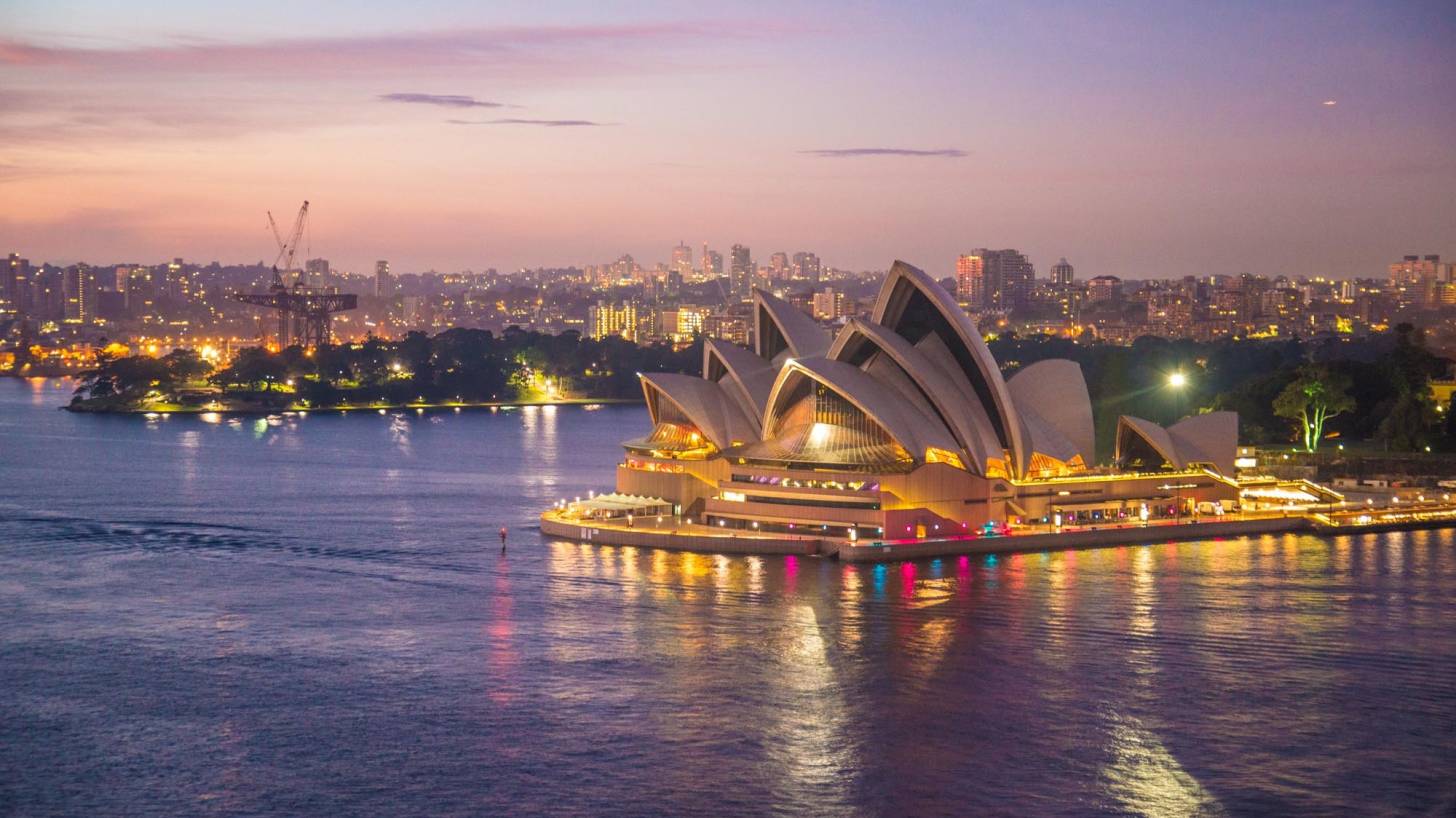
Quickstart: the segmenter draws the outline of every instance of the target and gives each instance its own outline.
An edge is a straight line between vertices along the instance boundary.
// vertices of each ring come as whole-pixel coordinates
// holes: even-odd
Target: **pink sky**
[[[1401,253],[1456,253],[1456,62],[1452,15],[1440,3],[1224,5],[1121,4],[1093,14],[1080,4],[880,6],[860,3],[638,4],[611,20],[593,5],[469,4],[439,0],[408,9],[271,3],[221,11],[179,3],[16,2],[0,14],[0,248],[40,261],[153,262],[179,255],[202,262],[272,259],[265,210],[288,222],[302,199],[312,200],[311,252],[357,272],[385,257],[400,271],[599,263],[628,251],[647,263],[666,259],[672,243],[750,244],[757,256],[809,248],[842,268],[884,268],[897,256],[948,275],[956,253],[978,246],[1023,248],[1044,273],[1063,254],[1084,274],[1147,276],[1245,272],[1376,276]]]

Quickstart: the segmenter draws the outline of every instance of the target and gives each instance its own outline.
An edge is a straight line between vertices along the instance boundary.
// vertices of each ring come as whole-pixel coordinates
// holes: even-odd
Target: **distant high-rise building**
[[[672,335],[671,339],[676,343],[689,343],[697,333],[702,330],[704,320],[709,314],[708,310],[704,308],[685,304],[672,311],[672,322],[664,321],[664,330]]]
[[[844,293],[835,291],[832,287],[813,293],[812,300],[812,314],[815,319],[826,321],[833,321],[845,315],[844,304]]]
[[[1053,284],[1059,287],[1068,287],[1073,285],[1074,281],[1074,269],[1064,256],[1055,264],[1051,267],[1051,279]]]
[[[604,302],[599,302],[588,309],[588,336],[594,339],[600,339],[610,336],[617,335],[629,340],[636,340],[638,329],[638,313],[634,304],[609,305]]]
[[[730,287],[731,295],[735,300],[744,301],[749,300],[752,296],[753,281],[756,273],[749,248],[735,243],[730,249]]]
[[[306,285],[312,287],[321,287],[327,282],[330,272],[330,266],[327,259],[315,258],[307,261],[305,265],[306,279]]]
[[[612,285],[623,285],[634,282],[641,283],[645,277],[641,267],[630,254],[624,254],[608,266],[608,276]]]
[[[1389,266],[1391,283],[1402,290],[1400,302],[1436,306],[1447,300],[1446,285],[1456,279],[1456,264],[1442,264],[1439,255],[1406,255],[1402,261]]]
[[[377,260],[375,270],[374,295],[379,298],[392,297],[394,292],[394,284],[388,260]]]
[[[90,267],[84,263],[65,269],[62,280],[63,319],[66,323],[85,324],[95,319],[96,298],[95,277]]]
[[[144,316],[151,314],[157,298],[157,289],[151,267],[137,265],[129,267],[124,292],[124,309],[135,315]],[[118,267],[118,278],[122,270]]]
[[[1024,308],[1029,300],[1035,281],[1035,272],[1032,263],[1018,251],[1008,249],[992,252],[991,258],[994,275],[992,279],[996,287],[997,306],[1003,309],[1017,309]]]
[[[974,254],[964,254],[958,257],[956,267],[957,298],[961,303],[976,307],[980,307],[984,298],[985,282],[985,260],[983,256]]]
[[[703,321],[702,330],[706,336],[719,339],[746,346],[749,342],[750,319],[746,316],[732,313],[717,313],[706,317]]]
[[[1026,306],[1034,284],[1034,267],[1024,255],[1013,249],[993,250],[982,248],[961,256],[957,263],[957,283],[958,297],[973,308],[1007,310]]]
[[[64,306],[65,302],[63,292],[64,270],[43,265],[34,272],[31,284],[31,314],[45,320],[60,320],[64,318]]]
[[[685,277],[689,276],[693,269],[693,253],[692,248],[681,242],[672,251],[672,257],[670,269],[676,271],[680,276]]]
[[[1440,255],[1427,255],[1423,257],[1416,255],[1406,255],[1401,262],[1389,265],[1389,271],[1391,283],[1397,285],[1405,285],[1418,284],[1426,280],[1437,280],[1441,275]]]
[[[723,255],[716,251],[709,250],[705,242],[703,249],[702,258],[703,272],[704,278],[709,279],[715,278],[724,274]]]
[[[3,267],[0,267],[0,312],[26,313],[29,294],[29,265],[28,260],[20,258],[17,253],[11,253]]]
[[[166,267],[161,276],[162,280],[160,288],[164,297],[179,300],[188,300],[192,295],[192,286],[191,271],[182,257],[175,257]]]
[[[774,252],[770,258],[768,279],[775,281],[780,281],[789,278],[790,273],[789,260],[788,254],[784,252]]]
[[[1115,276],[1106,275],[1094,277],[1088,281],[1088,294],[1087,299],[1089,303],[1110,302],[1116,302],[1122,300],[1122,280]]]
[[[792,262],[792,277],[799,280],[804,280],[816,283],[820,281],[822,274],[822,266],[819,257],[812,252],[802,251],[794,254]]]

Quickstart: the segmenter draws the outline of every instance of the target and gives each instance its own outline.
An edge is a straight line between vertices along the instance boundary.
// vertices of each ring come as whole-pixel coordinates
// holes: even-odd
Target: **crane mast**
[[[307,225],[309,202],[304,201],[286,238],[280,231],[271,211],[267,212],[268,224],[278,249],[272,269],[272,282],[266,293],[242,293],[231,296],[236,301],[278,311],[277,345],[280,350],[294,343],[313,348],[331,343],[330,321],[333,313],[357,308],[357,295],[339,293],[330,289],[305,286],[301,272],[294,269],[296,256]],[[284,276],[292,276],[291,288]]]
[[[267,211],[269,226],[279,250],[273,264],[275,281],[282,282],[283,278],[297,272],[294,264],[299,245],[306,228],[309,206],[309,202],[305,200],[298,211],[292,228],[286,241],[280,231],[271,211]]]

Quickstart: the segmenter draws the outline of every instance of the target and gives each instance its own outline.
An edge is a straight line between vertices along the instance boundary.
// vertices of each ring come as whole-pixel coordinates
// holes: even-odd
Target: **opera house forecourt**
[[[1079,364],[1066,360],[1037,361],[1005,379],[973,321],[940,284],[912,265],[896,261],[881,288],[870,321],[852,319],[834,335],[782,300],[762,291],[754,292],[752,350],[714,339],[705,341],[702,375],[640,374],[652,426],[643,437],[625,442],[614,491],[560,502],[540,518],[543,534],[603,543],[745,553],[823,553],[858,559],[1079,545],[1132,541],[1140,530],[1168,540],[1179,521],[1207,536],[1277,530],[1303,523],[1302,518],[1236,513],[1242,494],[1235,470],[1239,418],[1229,411],[1198,414],[1166,427],[1125,415],[1117,425],[1113,462],[1097,465],[1092,406]],[[1317,502],[1332,503],[1340,496],[1308,483],[1300,488]]]

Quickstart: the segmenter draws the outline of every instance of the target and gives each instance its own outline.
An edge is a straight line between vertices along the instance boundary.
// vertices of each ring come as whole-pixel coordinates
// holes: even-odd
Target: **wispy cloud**
[[[502,103],[476,99],[472,96],[462,95],[447,95],[405,92],[398,92],[379,95],[378,100],[388,102],[420,104],[454,108],[490,108],[513,107]]]
[[[969,155],[965,151],[958,149],[912,149],[877,147],[862,147],[860,148],[830,149],[819,149],[799,151],[803,154],[831,158],[871,157],[884,156],[919,157],[961,158]]]
[[[426,68],[490,67],[499,74],[520,73],[538,75],[546,69],[574,76],[589,68],[598,71],[626,44],[674,45],[706,39],[722,40],[756,38],[786,31],[786,27],[769,22],[651,22],[633,25],[532,26],[476,28],[349,37],[290,38],[252,42],[205,41],[191,40],[166,44],[109,48],[85,47],[0,38],[0,68],[38,70],[60,68],[77,71],[163,75],[183,73],[282,76],[351,76],[381,74],[398,76],[401,71]],[[630,67],[633,63],[618,61],[617,68]]]
[[[446,121],[450,124],[457,125],[528,125],[546,127],[604,127],[616,124],[578,119],[538,119],[504,118],[500,119],[479,121],[452,119]]]
[[[75,167],[61,167],[49,165],[34,166],[0,163],[0,185],[39,178],[63,176],[83,176],[89,178],[95,178],[102,175],[118,175],[124,172],[110,167],[106,169]]]

